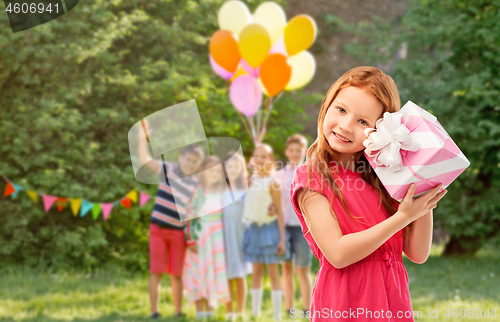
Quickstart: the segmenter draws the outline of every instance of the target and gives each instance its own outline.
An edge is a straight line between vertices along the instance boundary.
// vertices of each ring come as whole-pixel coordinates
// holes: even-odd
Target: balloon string
[[[257,124],[256,133],[260,133],[262,117],[262,103],[258,108],[256,115]],[[259,138],[256,139],[259,140]]]
[[[250,117],[249,120],[250,125],[252,133],[252,137],[255,145],[257,145],[258,141],[258,138],[255,132],[255,127],[253,117]]]
[[[265,136],[267,122],[269,118],[270,113],[273,106],[273,97],[269,96],[267,100],[266,98],[267,105],[266,103],[266,112],[264,121],[260,135],[262,141],[264,134]]]
[[[249,136],[253,138],[252,134],[247,124],[247,123],[240,112],[238,112],[238,114],[240,117],[243,124],[245,128],[245,129],[249,135]]]

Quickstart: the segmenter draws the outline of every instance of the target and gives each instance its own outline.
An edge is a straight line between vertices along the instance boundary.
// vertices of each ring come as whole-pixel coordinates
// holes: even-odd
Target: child
[[[150,318],[157,319],[160,315],[158,308],[159,302],[160,284],[163,274],[167,272],[170,276],[173,301],[177,318],[185,316],[181,311],[182,307],[182,293],[183,289],[182,280],[183,264],[186,251],[185,225],[180,219],[181,215],[185,216],[186,203],[175,200],[168,179],[165,184],[160,184],[155,199],[155,203],[150,220],[149,245],[150,259],[149,295],[151,310]],[[191,200],[198,184],[198,180],[188,177],[197,171],[204,156],[203,149],[196,145],[186,146],[182,151],[177,163],[150,162],[151,160],[148,156],[145,140],[140,139],[139,144],[141,163],[146,165],[159,174],[180,177],[185,188],[181,193],[186,200]],[[147,128],[149,136],[154,132],[146,122],[143,126]]]
[[[308,312],[310,305],[312,283],[310,271],[311,259],[312,252],[307,242],[302,233],[299,220],[293,209],[290,199],[290,193],[291,185],[297,167],[303,163],[307,148],[307,139],[303,136],[299,134],[295,134],[287,138],[285,154],[287,156],[289,163],[274,175],[276,179],[281,185],[281,200],[283,215],[284,213],[286,234],[290,245],[290,257],[282,263],[284,297],[285,301],[285,306],[289,314],[292,313],[294,294],[294,269],[292,260],[294,260],[296,267],[299,280],[302,299],[303,311]]]
[[[394,112],[400,109],[399,95],[394,80],[375,67],[358,67],[347,72],[334,83],[327,93],[320,110],[318,122],[318,137],[308,150],[306,163],[298,168],[292,185],[291,198],[294,209],[300,221],[304,235],[320,264],[313,291],[310,316],[312,321],[393,321],[413,321],[407,274],[402,259],[402,251],[415,263],[425,263],[430,251],[432,232],[432,210],[447,191],[439,193],[440,185],[419,199],[412,199],[416,187],[412,185],[403,201],[399,204],[391,198],[363,155],[366,128],[374,128],[377,120],[386,112]]]
[[[253,315],[259,316],[262,297],[262,282],[265,263],[270,278],[272,291],[272,301],[274,309],[274,316],[276,320],[281,320],[282,288],[279,273],[278,263],[286,257],[285,232],[283,214],[281,210],[280,191],[273,177],[275,165],[275,161],[272,148],[266,144],[259,144],[254,150],[251,160],[253,172],[251,179],[251,184],[245,196],[244,217],[250,224],[244,236],[243,247],[247,260],[252,263],[252,286],[251,290]],[[278,216],[270,216],[266,213],[271,202],[275,204]]]
[[[246,293],[246,276],[249,270],[248,263],[243,252],[243,237],[246,230],[246,225],[243,219],[243,210],[247,180],[246,166],[244,158],[236,153],[231,153],[225,157],[225,166],[230,190],[225,190],[222,196],[225,204],[229,204],[223,210],[224,237],[226,253],[226,257],[227,275],[231,298],[227,305],[227,320],[235,320],[243,317]],[[236,305],[237,313],[233,313],[232,305],[233,299],[236,299]],[[235,286],[235,292],[233,292],[233,286]]]
[[[189,250],[186,257],[185,266],[185,272],[183,278],[187,298],[190,303],[195,302],[197,313],[195,318],[213,317],[213,309],[218,301],[225,303],[229,301],[229,291],[227,281],[224,244],[222,214],[222,194],[225,183],[222,167],[217,157],[208,156],[202,161],[199,177],[201,187],[196,192],[191,209],[188,213],[189,218],[195,218],[188,221],[188,239],[196,240],[195,244],[189,245]]]

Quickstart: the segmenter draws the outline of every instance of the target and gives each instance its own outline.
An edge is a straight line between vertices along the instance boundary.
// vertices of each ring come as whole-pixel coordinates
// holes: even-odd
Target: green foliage
[[[372,64],[384,64],[394,57],[395,51],[404,43],[407,47],[407,58],[397,61],[391,74],[398,86],[403,104],[409,99],[434,114],[470,161],[471,165],[449,188],[448,194],[439,204],[435,217],[437,223],[451,233],[451,238],[444,254],[463,252],[473,254],[489,239],[499,235],[500,221],[500,129],[500,3],[496,1],[440,1],[436,0],[416,1],[408,2],[408,10],[402,18],[392,22],[386,22],[376,17],[374,23],[361,24],[344,29],[355,31],[358,39],[349,44],[347,51]]]
[[[134,178],[128,149],[127,134],[131,126],[141,118],[161,109],[194,98],[200,111],[207,136],[227,136],[239,139],[247,156],[251,153],[252,145],[235,110],[230,103],[227,86],[211,69],[208,58],[208,41],[217,28],[217,12],[224,0],[198,1],[120,1],[83,1],[67,14],[46,24],[14,34],[7,28],[0,30],[0,81],[2,92],[0,99],[0,171],[16,184],[41,193],[71,198],[84,198],[93,202],[109,202],[119,199],[132,189],[140,189],[154,196],[157,187],[140,184]],[[131,211],[116,205],[108,222],[94,221],[89,213],[83,218],[74,218],[68,208],[59,213],[53,208],[46,215],[40,202],[36,205],[22,192],[14,199],[0,199],[0,266],[14,263],[64,268],[69,266],[94,267],[111,261],[132,269],[148,270],[148,223],[152,205],[139,209],[135,205]],[[299,92],[284,94],[273,110],[266,141],[276,147],[278,156],[282,158],[283,145],[287,136],[302,129],[303,103],[312,97]],[[7,15],[0,15],[0,22],[7,27]],[[252,9],[263,1],[253,1],[249,5]]]

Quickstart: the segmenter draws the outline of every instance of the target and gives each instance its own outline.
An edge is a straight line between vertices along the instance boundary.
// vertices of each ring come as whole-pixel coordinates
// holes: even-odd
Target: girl
[[[228,282],[231,298],[227,305],[227,320],[235,320],[243,317],[246,293],[246,276],[249,271],[248,263],[243,252],[243,237],[246,230],[246,225],[243,219],[243,208],[247,183],[247,177],[245,161],[241,155],[236,153],[230,153],[225,158],[225,167],[228,180],[228,184],[229,190],[225,190],[222,195],[224,205],[228,205],[223,210],[224,237],[226,253],[226,262]],[[232,301],[236,298],[236,307],[237,313],[233,314]],[[235,293],[232,291],[235,286]]]
[[[377,120],[386,112],[394,112],[400,109],[399,95],[394,80],[375,67],[358,67],[347,72],[331,86],[322,104],[318,121],[318,137],[308,150],[306,163],[297,169],[291,192],[292,202],[307,241],[320,263],[314,286],[310,313],[311,321],[413,321],[406,269],[403,264],[402,251],[415,263],[424,263],[429,255],[432,233],[432,210],[447,191],[439,193],[440,185],[424,196],[414,200],[414,184],[410,187],[404,200],[399,204],[391,198],[363,155],[365,135],[365,129],[374,128]]]
[[[187,231],[189,235],[187,240],[196,240],[195,244],[189,245],[189,250],[186,255],[184,276],[183,280],[186,291],[186,296],[189,302],[195,302],[197,314],[196,318],[213,317],[213,308],[218,300],[226,304],[229,300],[229,292],[227,282],[222,217],[222,205],[221,201],[224,183],[223,169],[218,158],[213,156],[208,156],[202,160],[200,171],[198,175],[201,186],[197,191],[193,199],[189,213],[189,217]]]
[[[275,162],[272,148],[266,144],[259,144],[254,150],[251,160],[251,165],[253,169],[253,174],[251,178],[251,184],[246,194],[244,208],[244,217],[250,224],[244,236],[243,247],[247,260],[252,263],[252,283],[251,290],[253,315],[259,316],[262,297],[262,282],[265,263],[270,278],[272,291],[272,301],[274,309],[274,316],[276,320],[281,320],[282,287],[279,274],[278,263],[286,258],[286,253],[284,220],[281,206],[279,185],[273,182]],[[277,216],[269,216],[266,211],[272,202],[276,208]]]

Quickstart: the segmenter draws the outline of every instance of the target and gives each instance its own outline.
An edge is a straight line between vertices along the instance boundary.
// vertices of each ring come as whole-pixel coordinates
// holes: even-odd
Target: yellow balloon
[[[315,73],[316,65],[315,60],[311,53],[307,51],[302,51],[296,55],[292,56],[287,59],[288,64],[291,66],[292,72],[291,77],[288,83],[285,87],[285,90],[292,90],[300,88],[307,84],[313,77]]]
[[[292,56],[310,47],[313,43],[316,37],[317,31],[317,27],[315,23],[314,19],[307,15],[298,15],[292,19],[284,29],[284,40],[287,52],[291,56]]]
[[[281,36],[286,26],[286,14],[280,6],[274,2],[265,2],[258,6],[253,16],[253,22],[261,24],[269,33],[271,39],[271,43],[274,44]]]
[[[239,40],[238,47],[241,55],[244,59],[250,66],[255,68],[259,66],[264,60],[268,56],[271,46],[271,42],[269,34],[265,28],[259,24],[253,23],[244,28],[239,35]]]
[[[235,79],[241,75],[248,75],[248,73],[241,67],[239,67],[235,74],[234,74],[230,80],[231,82]]]
[[[244,27],[250,23],[252,18],[250,12],[248,8],[243,2],[235,0],[225,2],[219,10],[218,15],[218,21],[220,29],[229,31],[237,35],[239,34]]]

